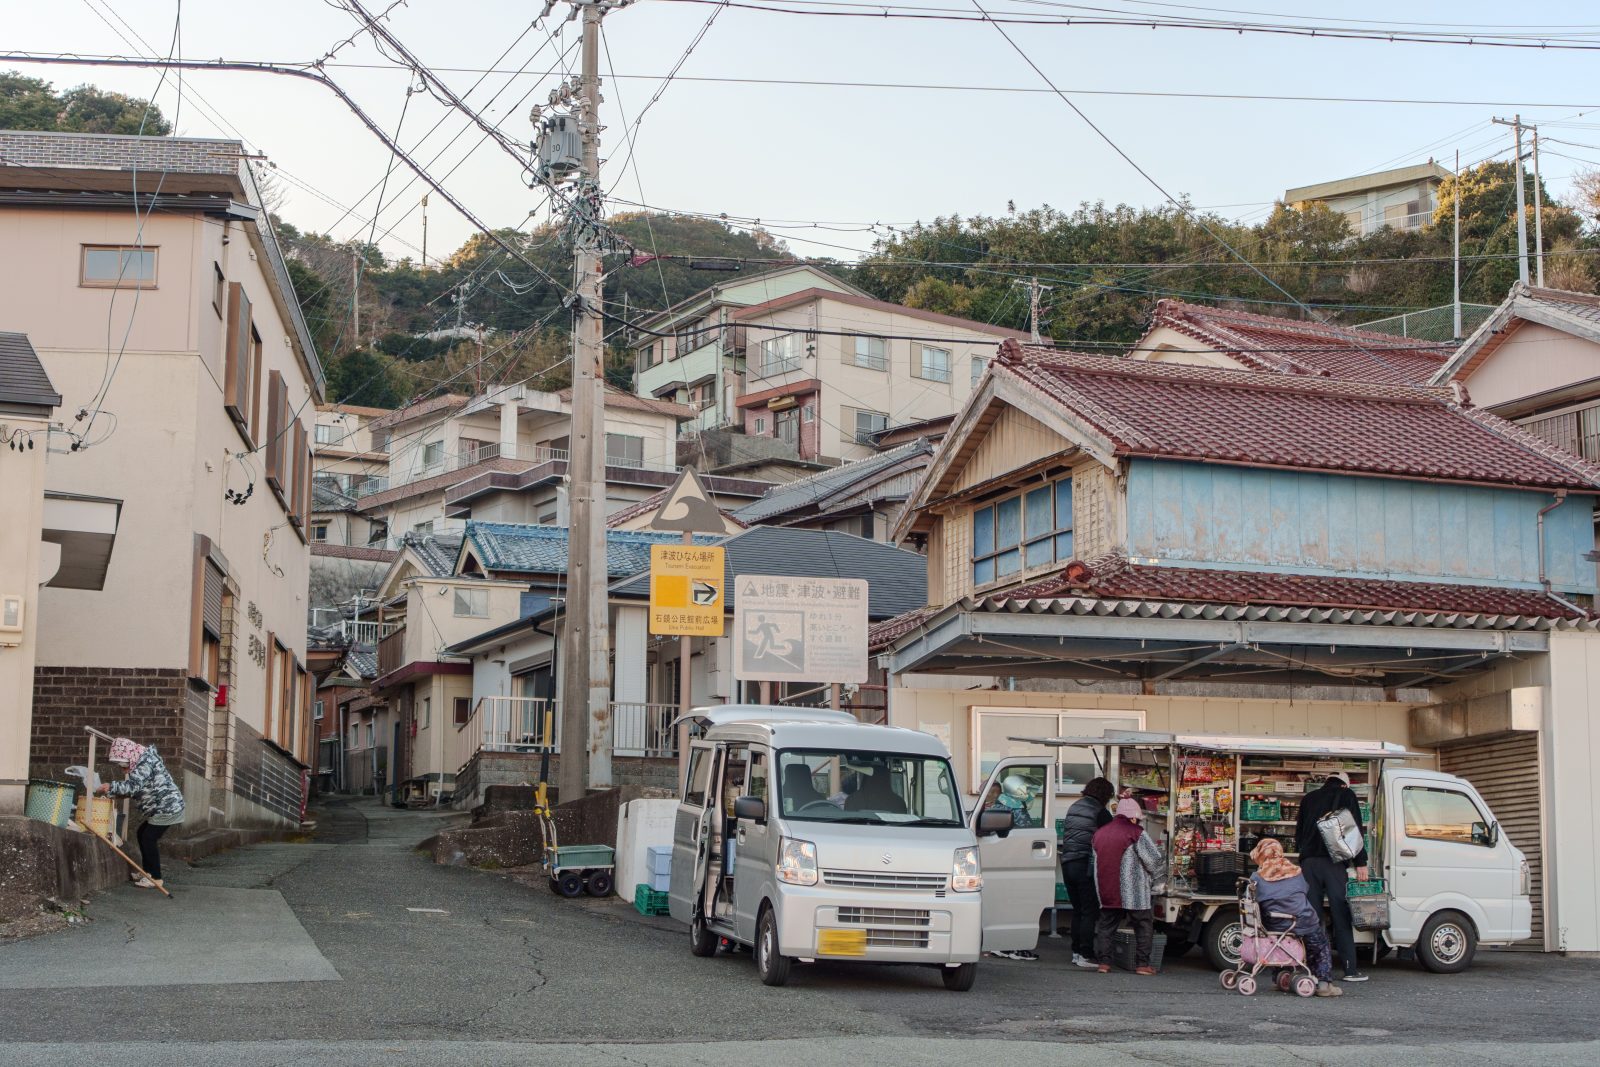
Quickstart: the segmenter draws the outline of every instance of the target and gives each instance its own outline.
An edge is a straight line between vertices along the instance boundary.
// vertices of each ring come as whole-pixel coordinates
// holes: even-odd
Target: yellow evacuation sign
[[[651,546],[650,634],[715,637],[723,635],[725,614],[724,587],[724,549],[720,547],[658,544]]]

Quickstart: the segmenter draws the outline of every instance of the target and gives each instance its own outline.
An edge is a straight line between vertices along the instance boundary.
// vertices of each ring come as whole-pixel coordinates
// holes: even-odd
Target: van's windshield
[[[785,818],[804,821],[942,827],[963,826],[960,804],[948,761],[941,757],[860,751],[790,750],[778,753],[780,810]]]

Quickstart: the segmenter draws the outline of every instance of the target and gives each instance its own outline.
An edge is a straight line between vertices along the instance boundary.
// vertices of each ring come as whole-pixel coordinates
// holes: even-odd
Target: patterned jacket
[[[185,810],[183,795],[155,748],[151,744],[130,768],[126,779],[109,783],[109,791],[113,796],[132,796],[146,819],[159,819],[168,823],[180,820]]]
[[[1095,834],[1093,868],[1101,907],[1110,909],[1149,910],[1152,906],[1152,889],[1157,876],[1163,872],[1165,861],[1161,850],[1142,828],[1129,825],[1127,819],[1115,818]]]

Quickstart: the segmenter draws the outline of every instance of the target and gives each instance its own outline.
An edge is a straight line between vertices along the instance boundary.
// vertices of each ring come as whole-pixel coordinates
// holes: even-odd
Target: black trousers
[[[1069,862],[1063,865],[1063,880],[1066,887],[1071,905],[1071,940],[1073,953],[1090,960],[1095,958],[1095,930],[1099,912],[1098,894],[1089,860]]]
[[[141,825],[136,835],[139,845],[141,857],[141,865],[150,877],[157,880],[162,879],[161,862],[158,844],[159,839],[170,827],[166,825],[156,825],[147,821]]]
[[[1332,941],[1347,975],[1358,972],[1359,964],[1354,937],[1352,914],[1347,899],[1347,874],[1346,865],[1325,857],[1312,857],[1301,859],[1300,864],[1308,889],[1308,898],[1314,907],[1319,907],[1326,896],[1333,933]]]
[[[1095,933],[1095,960],[1102,965],[1112,964],[1112,938],[1125,919],[1133,929],[1135,940],[1135,967],[1146,967],[1150,965],[1153,949],[1154,925],[1153,909],[1113,909],[1101,908],[1098,918]]]

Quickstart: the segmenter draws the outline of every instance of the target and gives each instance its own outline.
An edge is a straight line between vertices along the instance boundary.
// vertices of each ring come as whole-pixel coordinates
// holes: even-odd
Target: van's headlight
[[[968,846],[955,850],[950,885],[952,892],[975,892],[982,889],[983,881],[978,846]]]
[[[813,842],[796,839],[782,838],[776,872],[779,881],[799,885],[816,885],[819,879],[816,848]]]
[[[1531,869],[1529,863],[1524,859],[1520,865],[1520,894],[1524,896],[1531,896]]]

